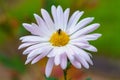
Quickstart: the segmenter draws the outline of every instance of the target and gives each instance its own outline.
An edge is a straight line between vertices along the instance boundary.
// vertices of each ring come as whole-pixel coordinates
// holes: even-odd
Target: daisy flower
[[[53,66],[56,65],[60,65],[62,69],[66,69],[67,65],[67,61],[69,60],[73,66],[79,69],[83,66],[84,67],[88,69],[89,68],[89,64],[93,65],[93,63],[91,59],[91,54],[87,52],[86,51],[86,50],[94,52],[98,51],[97,50],[95,47],[88,43],[90,42],[87,41],[92,41],[97,39],[102,35],[97,33],[92,34],[88,34],[91,32],[97,29],[100,25],[99,23],[89,24],[95,19],[92,17],[88,17],[81,20],[79,20],[81,16],[82,16],[84,12],[82,11],[76,11],[71,15],[73,16],[69,17],[70,11],[70,10],[68,7],[64,12],[61,6],[55,7],[54,4],[51,8],[52,19],[49,13],[44,9],[41,9],[41,13],[42,17],[36,14],[34,14],[34,16],[37,22],[37,24],[33,23],[31,24],[23,23],[24,28],[30,32],[32,34],[20,38],[20,40],[24,43],[19,46],[19,49],[27,47],[22,54],[27,55],[27,59],[25,63],[26,64],[30,63],[33,64],[45,57],[48,57],[48,61],[46,65],[45,73],[47,77],[49,77],[52,71]]]

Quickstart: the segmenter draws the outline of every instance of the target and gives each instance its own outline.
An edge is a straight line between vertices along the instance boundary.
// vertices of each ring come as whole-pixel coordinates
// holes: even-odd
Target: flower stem
[[[63,70],[64,74],[64,80],[67,80],[67,69]]]
[[[67,80],[67,72],[71,65],[70,61],[68,59],[67,67],[64,71],[63,69],[64,75],[64,80]]]

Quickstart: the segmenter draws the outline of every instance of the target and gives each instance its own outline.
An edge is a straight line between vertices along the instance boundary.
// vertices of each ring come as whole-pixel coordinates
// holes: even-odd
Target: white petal
[[[58,55],[56,55],[54,60],[55,64],[55,65],[59,65],[60,64],[60,60],[61,56],[59,53]],[[57,54],[57,53],[56,52],[56,54]]]
[[[81,35],[89,33],[97,29],[100,25],[101,24],[96,23],[94,24],[92,24],[82,29],[81,30]]]
[[[26,38],[32,38],[36,37],[34,38],[38,37],[39,37],[39,36],[27,35],[29,36],[24,36],[19,39],[22,40]]]
[[[52,71],[54,64],[54,58],[49,58],[48,62],[47,63],[45,71],[46,77],[49,77]]]
[[[74,56],[68,53],[66,53],[69,60],[72,62],[74,61]]]
[[[73,57],[74,54],[72,50],[68,45],[65,50],[67,50],[65,52],[69,60],[72,62],[74,61],[74,55]]]
[[[45,21],[47,25],[49,30],[53,32],[54,30],[54,25],[52,20],[49,14],[45,9],[41,9],[41,13],[43,17],[43,18]]]
[[[89,51],[96,52],[97,52],[97,48],[93,47],[95,46],[89,45],[89,47],[83,47],[83,49],[85,49]]]
[[[47,55],[46,53],[42,53],[42,54],[38,56],[34,59],[33,60],[31,63],[31,64],[35,64],[36,63]]]
[[[73,41],[75,42],[72,41],[68,43],[72,45],[73,45],[86,50],[94,52],[97,52],[97,49],[93,46],[88,43],[84,42],[77,42]]]
[[[102,36],[101,34],[95,33],[93,34],[89,34],[78,37],[80,38],[71,39],[70,42],[79,42],[88,41],[95,40]]]
[[[42,43],[34,45],[33,45],[27,48],[23,53],[23,54],[27,54],[33,50],[39,48],[43,46],[48,46],[50,44],[48,43]]]
[[[36,31],[38,30],[39,31],[39,35],[43,37],[49,37],[52,33],[52,32],[44,28],[46,26],[41,27],[43,26],[40,27],[34,23],[32,23],[32,26],[36,26],[38,29]]]
[[[26,64],[27,64],[32,61],[35,57],[30,57],[32,58],[27,59],[25,63]]]
[[[80,38],[71,39],[69,43],[81,43],[88,44],[90,43],[86,40],[80,37]]]
[[[26,60],[25,64],[27,64],[33,59],[31,58],[27,60]]]
[[[78,67],[78,64],[76,64],[76,62],[74,56],[66,52],[67,56],[73,66],[74,65],[75,67]],[[77,66],[76,66],[77,65]]]
[[[73,38],[77,38],[82,35],[89,33],[97,29],[100,25],[101,24],[96,23],[91,25],[90,25],[74,33],[71,37],[73,40]]]
[[[64,29],[62,30],[66,31],[68,23],[69,13],[70,15],[70,9],[68,7],[64,12],[64,17],[63,21],[64,25]]]
[[[78,50],[74,48],[75,50],[74,49],[75,53],[75,56],[78,61],[86,68],[88,69],[89,67],[89,63],[88,65],[87,61],[91,64],[93,64],[90,58],[86,53],[79,49],[80,50]]]
[[[54,57],[60,53],[59,50],[59,48],[58,47],[54,47],[52,51],[46,56],[49,57]]]
[[[46,56],[49,57],[55,57],[57,55],[63,54],[65,51],[64,47],[54,47],[52,51]]]
[[[75,27],[71,27],[69,30],[69,34],[73,34],[77,31],[84,27],[88,24],[94,20],[93,16],[92,18],[86,18],[80,21]]]
[[[23,41],[21,42],[48,42],[50,40],[48,38],[37,36],[23,36],[25,37],[22,37],[19,39]]]
[[[87,62],[92,65],[93,65],[93,63],[89,55],[90,54],[84,51],[79,51],[82,53],[78,53],[77,56],[79,56],[80,59],[82,57],[85,61],[86,59],[86,63]]]
[[[51,8],[51,10],[53,18],[55,24],[55,28],[57,31],[58,27],[57,29],[58,25],[57,14],[57,10],[55,6],[53,5]]]
[[[39,33],[39,28],[35,26],[29,25],[31,24],[23,23],[24,28],[30,32],[32,33],[30,34],[39,35],[40,31]]]
[[[63,25],[63,17],[64,17],[62,8],[63,7],[59,6],[57,8],[57,15],[58,25],[56,26],[60,27],[58,28],[63,30],[64,26]]]
[[[51,58],[49,57],[54,57],[56,54],[57,51],[54,47],[52,50],[47,56],[47,57]]]
[[[93,65],[93,63],[89,56],[89,53],[88,53],[81,49],[77,47],[73,46],[72,47],[71,45],[72,49],[74,49],[75,55],[76,55],[80,58],[83,58],[84,59],[92,65]],[[79,61],[80,61],[80,60],[79,59]]]
[[[49,31],[47,27],[47,25],[39,15],[35,14],[34,15],[34,16],[39,26],[42,33],[47,32],[45,33],[49,33]]]
[[[43,24],[46,28],[45,23],[39,15],[35,14],[34,13],[35,20],[36,18],[37,23],[39,26],[43,26]]]
[[[80,57],[77,55],[75,55],[76,59],[79,60],[82,65],[87,69],[89,68],[89,64],[86,62],[84,58]]]
[[[73,53],[74,55],[73,49],[69,48],[71,47],[69,46],[67,47],[66,48],[66,53],[68,57],[69,61],[70,59],[71,64],[75,66],[76,68],[80,69],[81,68],[81,64],[76,60],[75,59]]]
[[[79,69],[81,68],[81,64],[76,60],[75,60],[71,62],[73,66],[74,66]]]
[[[77,26],[79,30],[80,29],[84,27],[84,26],[88,24],[94,20],[94,17],[87,17],[89,18],[85,18],[80,21],[76,26],[76,28]]]
[[[79,42],[72,42],[69,44],[74,45],[78,47],[82,48],[85,47],[83,48],[88,48],[89,46],[90,45],[85,43]]]
[[[53,49],[51,48],[48,49],[43,51],[43,53],[36,57],[31,63],[32,64],[36,63],[37,62],[43,58],[43,57],[47,56],[47,54]]]
[[[79,11],[75,11],[70,18],[68,23],[68,27],[72,26],[71,25],[74,21],[74,20],[79,13]]]
[[[73,28],[71,27],[76,28],[75,26],[80,18],[83,14],[85,12],[81,11],[83,12],[80,12],[74,16],[73,21],[72,19],[71,25],[68,26],[71,28]]]
[[[100,36],[101,38],[101,34],[100,34],[94,33],[96,34],[91,34],[85,35],[80,38],[82,38],[88,41],[95,40],[97,40]]]
[[[48,46],[50,45],[46,46],[43,46],[32,51],[28,54],[27,58],[29,58],[39,55],[45,51],[43,50],[47,50],[52,47]]]
[[[61,56],[64,52],[65,54],[65,48],[63,47],[58,47],[58,50],[57,48],[56,52],[53,53],[57,55],[55,55],[55,61],[54,59],[55,65],[59,65],[60,63]]]
[[[18,49],[21,49],[35,44],[38,42],[34,42],[32,43],[24,43],[20,45]]]
[[[61,57],[61,61],[60,65],[62,69],[66,69],[67,65],[67,58],[66,54],[62,54]]]

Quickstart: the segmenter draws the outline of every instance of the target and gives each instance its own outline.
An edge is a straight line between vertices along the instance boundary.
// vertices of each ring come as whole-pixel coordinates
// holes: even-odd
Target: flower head
[[[52,69],[54,65],[60,65],[62,69],[66,69],[67,65],[67,61],[69,60],[73,66],[80,69],[81,67],[82,66],[86,68],[89,68],[89,64],[93,65],[93,63],[90,57],[91,57],[91,54],[83,50],[93,51],[91,52],[96,52],[97,50],[94,46],[90,45],[88,41],[90,41],[95,40],[101,36],[102,35],[97,33],[93,34],[88,34],[91,32],[97,29],[100,25],[99,23],[96,23],[88,25],[89,23],[93,21],[94,18],[92,17],[85,18],[79,21],[80,17],[82,16],[84,12],[82,11],[77,11],[73,13],[71,17],[69,17],[70,10],[69,8],[64,11],[63,10],[60,5],[56,8],[55,6],[52,6],[51,9],[53,19],[52,19],[47,11],[43,9],[41,9],[42,18],[36,14],[34,14],[37,24],[33,23],[31,24],[23,23],[23,25],[25,28],[25,29],[29,31],[32,35],[21,37],[20,40],[24,43],[19,46],[19,49],[23,48],[28,47],[23,53],[24,54],[28,54],[25,64],[27,64],[30,62],[33,64],[45,57],[48,57],[48,61],[46,67],[46,71],[45,69],[46,76],[49,76],[51,73]]]

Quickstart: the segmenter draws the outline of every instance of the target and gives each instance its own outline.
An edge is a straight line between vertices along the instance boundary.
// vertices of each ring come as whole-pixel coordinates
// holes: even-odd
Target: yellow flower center
[[[64,31],[63,32],[60,28],[57,32],[53,33],[50,39],[50,43],[54,46],[59,46],[57,47],[64,46],[68,43],[70,39],[69,40],[69,35],[67,35]]]

